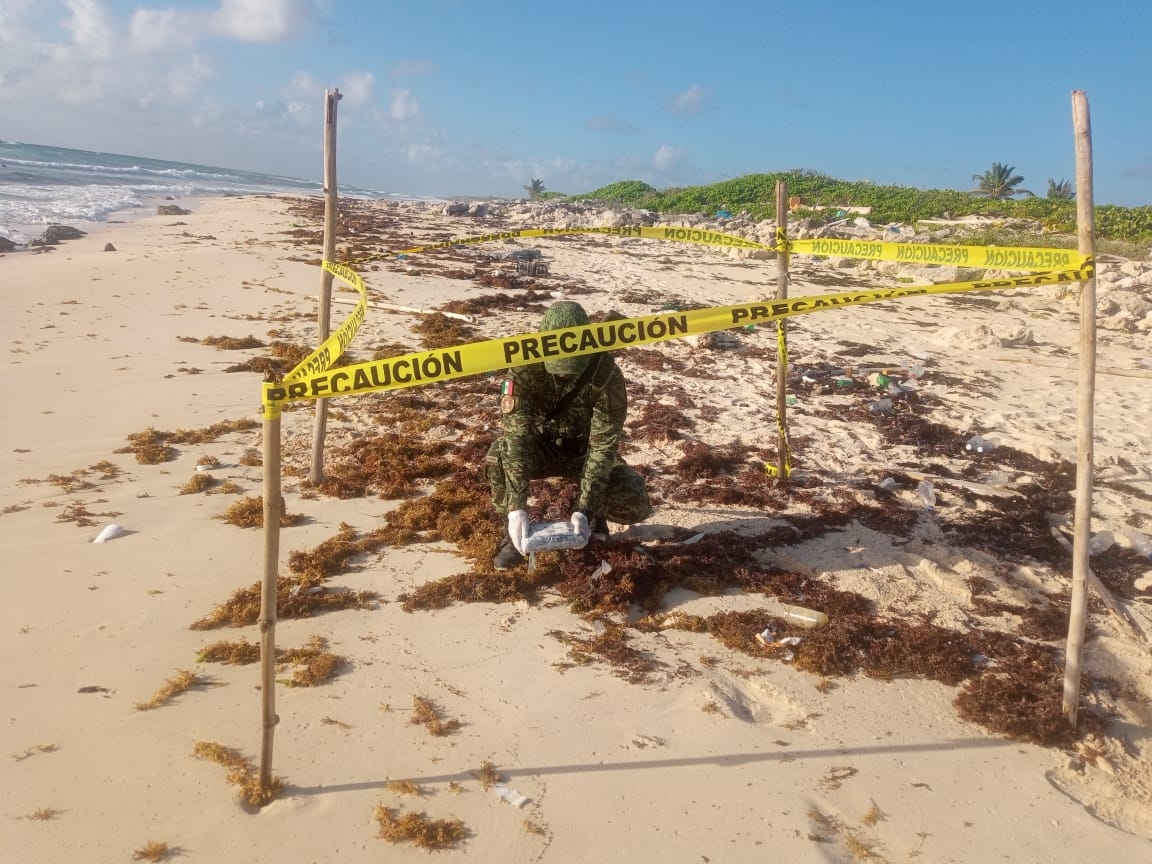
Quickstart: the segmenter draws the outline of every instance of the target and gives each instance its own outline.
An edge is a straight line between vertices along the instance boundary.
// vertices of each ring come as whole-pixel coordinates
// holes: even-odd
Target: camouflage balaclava
[[[541,327],[543,331],[553,330],[589,324],[589,317],[581,305],[573,301],[560,301],[553,304],[545,313]],[[545,369],[551,374],[572,376],[581,374],[591,361],[591,356],[553,358],[544,362]]]

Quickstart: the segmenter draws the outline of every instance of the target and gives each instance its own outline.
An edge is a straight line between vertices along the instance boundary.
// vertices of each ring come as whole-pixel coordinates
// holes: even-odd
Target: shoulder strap
[[[544,418],[543,425],[546,425],[562,413],[585,386],[593,379],[600,367],[603,353],[596,354],[595,362],[590,362],[585,368],[571,389],[566,392],[558,401],[551,411]]]

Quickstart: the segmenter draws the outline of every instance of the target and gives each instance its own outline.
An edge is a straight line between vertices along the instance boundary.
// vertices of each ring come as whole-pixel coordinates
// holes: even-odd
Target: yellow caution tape
[[[359,275],[348,267],[325,259],[322,263],[323,269],[346,282],[356,289],[360,297],[353,311],[337,330],[284,377],[285,382],[300,380],[325,371],[341,356],[351,342],[365,318],[367,310],[367,296],[365,287]]]
[[[393,390],[459,378],[562,357],[574,357],[675,339],[702,333],[774,321],[825,310],[908,297],[1070,283],[1092,278],[1091,261],[1083,267],[1005,279],[950,283],[927,286],[867,290],[763,301],[706,309],[662,313],[564,329],[525,334],[381,359],[311,374],[293,372],[291,380],[263,384],[263,402],[267,416],[277,416],[282,404],[327,397]],[[329,270],[344,279],[347,269],[334,264]]]
[[[410,255],[462,245],[521,238],[548,237],[577,234],[596,234],[628,238],[642,238],[694,243],[732,248],[742,248],[772,250],[773,247],[740,237],[710,230],[680,227],[650,227],[628,226],[624,227],[531,228],[519,229],[483,235],[457,238],[404,250],[384,256],[373,256],[373,260],[394,255]]]
[[[790,245],[790,252],[823,256],[838,256],[919,264],[948,265],[989,269],[1047,271],[1065,269],[1077,269],[1086,265],[1086,259],[1077,250],[1049,248],[1011,247],[992,247],[834,239],[793,240]]]
[[[993,247],[840,239],[787,240],[782,229],[777,229],[775,243],[771,245],[708,229],[669,226],[657,227],[619,227],[527,228],[452,239],[422,246],[360,258],[351,263],[362,263],[402,255],[413,255],[435,250],[502,240],[584,234],[595,234],[628,238],[642,238],[716,246],[826,256],[838,256],[919,264],[949,265],[989,269],[1039,271],[1083,268],[1087,263],[1077,250],[1039,247]]]

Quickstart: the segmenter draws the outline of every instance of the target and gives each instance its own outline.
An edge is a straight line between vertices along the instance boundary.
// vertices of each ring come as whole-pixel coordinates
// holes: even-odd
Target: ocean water
[[[22,244],[39,236],[48,224],[67,224],[83,229],[85,224],[103,221],[112,213],[155,205],[166,198],[180,199],[229,194],[322,194],[321,182],[177,162],[0,140],[0,235]],[[387,193],[341,186],[339,194],[362,198],[407,198]]]

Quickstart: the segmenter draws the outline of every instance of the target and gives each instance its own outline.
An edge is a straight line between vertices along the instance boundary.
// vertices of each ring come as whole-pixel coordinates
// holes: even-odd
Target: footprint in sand
[[[808,714],[807,710],[794,699],[772,686],[762,682],[732,678],[722,674],[711,677],[710,688],[707,697],[720,705],[728,716],[746,722],[766,725],[771,724],[782,726],[802,721]]]

